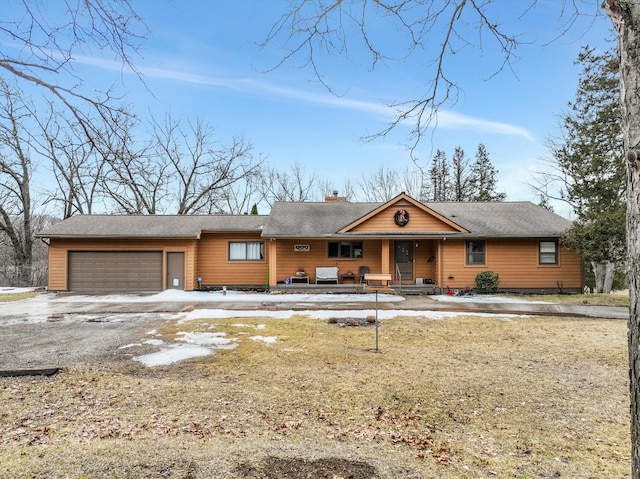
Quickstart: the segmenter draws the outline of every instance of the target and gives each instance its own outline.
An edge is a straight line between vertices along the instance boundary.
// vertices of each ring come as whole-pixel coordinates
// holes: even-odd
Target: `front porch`
[[[402,284],[395,282],[391,282],[388,288],[379,288],[367,287],[363,284],[358,283],[322,284],[312,284],[300,283],[288,284],[280,283],[270,287],[270,292],[305,293],[311,294],[315,293],[336,294],[358,294],[375,292],[376,290],[380,292],[392,292],[403,295],[432,295],[441,293],[441,289],[435,284]]]

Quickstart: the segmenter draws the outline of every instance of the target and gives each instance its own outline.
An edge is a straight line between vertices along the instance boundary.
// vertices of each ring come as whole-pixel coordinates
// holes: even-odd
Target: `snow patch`
[[[256,341],[261,341],[267,344],[267,345],[272,344],[273,344],[277,341],[277,337],[273,336],[266,337],[258,335],[259,336],[254,336],[250,337],[251,340]]]
[[[148,367],[170,365],[177,362],[191,358],[208,356],[214,353],[213,349],[191,344],[185,344],[181,345],[175,345],[170,348],[163,349],[157,352],[135,357],[132,359],[143,364]]]

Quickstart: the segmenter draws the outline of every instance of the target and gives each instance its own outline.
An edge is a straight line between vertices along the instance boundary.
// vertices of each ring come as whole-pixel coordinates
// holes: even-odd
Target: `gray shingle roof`
[[[453,235],[472,237],[556,237],[563,232],[571,225],[570,221],[546,209],[529,202],[429,202],[426,206],[469,231],[469,233],[454,233]],[[292,237],[353,236],[348,233],[341,235],[335,233],[385,203],[351,203],[343,201],[336,201],[327,203],[293,203],[281,202],[275,203],[265,224],[262,236],[271,237]],[[361,234],[361,236],[389,236],[389,232]],[[430,232],[432,236],[452,235],[444,232]],[[414,236],[420,233],[396,233]]]
[[[503,237],[557,237],[571,226],[571,221],[531,202],[472,202],[468,203],[448,202],[428,203],[426,205],[435,211],[455,222],[469,231],[468,236]]]
[[[352,203],[344,201],[335,201],[331,202],[277,202],[272,206],[271,213],[265,224],[263,235],[269,237],[309,237],[333,235],[338,231],[380,206],[383,203]]]
[[[266,218],[264,215],[129,215],[81,215],[72,217],[56,224],[39,233],[39,237],[69,237],[106,238],[110,237],[171,238],[195,238],[200,232],[249,231],[261,231]]]
[[[195,238],[202,232],[262,231],[264,237],[312,238],[317,237],[348,237],[357,235],[336,233],[385,203],[352,203],[344,201],[329,202],[278,202],[273,205],[270,215],[218,215],[174,216],[146,215],[142,216],[94,215],[76,216],[56,224],[39,233],[38,237],[66,237],[107,238],[111,237],[150,238]],[[572,225],[570,221],[530,202],[513,202],[471,203],[443,202],[424,205],[469,231],[469,233],[417,232],[405,233],[411,236],[419,235],[436,237],[443,236],[488,237],[557,237]],[[390,236],[389,232],[357,233],[361,236]]]

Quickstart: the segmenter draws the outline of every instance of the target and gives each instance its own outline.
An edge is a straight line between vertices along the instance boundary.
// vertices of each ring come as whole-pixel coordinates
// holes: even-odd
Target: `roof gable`
[[[340,233],[380,233],[384,232],[393,234],[412,233],[467,233],[467,230],[453,221],[404,193],[402,193],[394,198],[382,204],[338,231]]]

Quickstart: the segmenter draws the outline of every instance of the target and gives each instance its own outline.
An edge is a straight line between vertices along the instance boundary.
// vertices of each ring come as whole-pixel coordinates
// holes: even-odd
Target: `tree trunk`
[[[602,293],[608,294],[612,292],[613,284],[616,268],[614,263],[606,263],[605,267]]]
[[[602,263],[598,263],[592,260],[591,264],[594,275],[595,283],[595,293],[602,293],[603,289],[605,274],[605,265]]]
[[[630,295],[630,316],[628,326],[631,430],[632,456],[632,479],[640,479],[640,308],[638,303],[640,283],[640,56],[640,3],[636,0],[605,0],[603,6],[613,23],[618,35],[618,44],[620,59],[621,106],[623,123],[623,136],[627,162],[627,224],[628,272]]]

